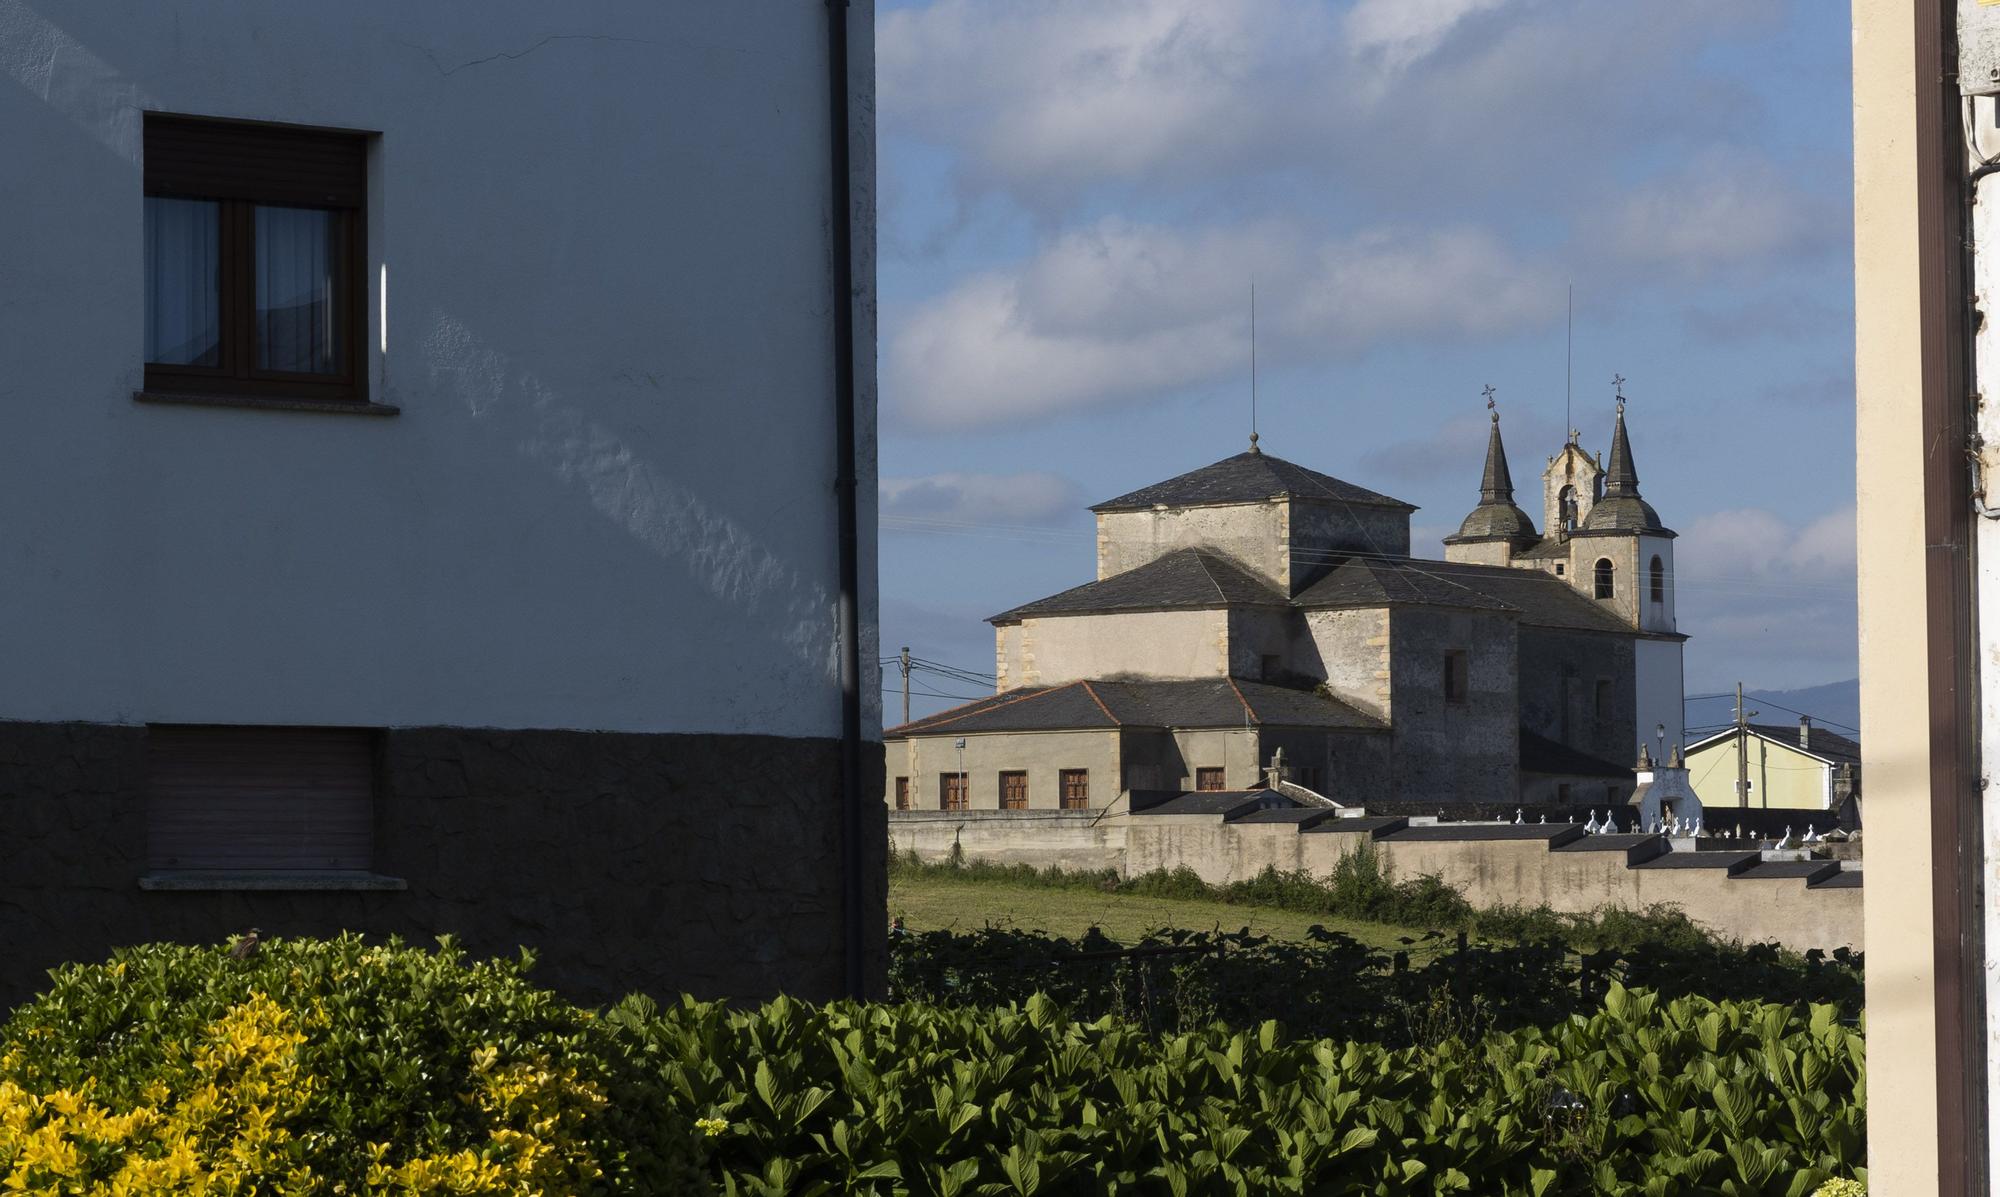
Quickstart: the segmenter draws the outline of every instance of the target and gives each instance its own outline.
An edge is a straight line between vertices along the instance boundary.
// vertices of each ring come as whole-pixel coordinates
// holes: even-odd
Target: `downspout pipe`
[[[834,385],[836,440],[835,484],[838,531],[838,624],[841,725],[839,757],[841,904],[845,994],[857,1000],[868,997],[867,945],[869,941],[864,878],[865,854],[861,756],[863,750],[859,613],[860,536],[858,506],[852,193],[848,0],[825,0],[828,15],[829,85],[829,129],[833,294]]]

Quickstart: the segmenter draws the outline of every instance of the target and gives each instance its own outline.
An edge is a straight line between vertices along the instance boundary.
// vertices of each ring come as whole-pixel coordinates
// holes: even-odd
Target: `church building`
[[[1631,793],[1637,751],[1681,742],[1681,644],[1674,620],[1672,533],[1642,496],[1620,398],[1607,464],[1583,450],[1574,431],[1543,472],[1543,533],[1517,504],[1496,411],[1490,430],[1478,503],[1435,561],[1411,556],[1410,504],[1262,452],[1253,437],[1249,451],[1096,505],[1097,579],[995,615],[997,694],[887,731],[887,802],[896,809],[1139,809],[1188,792],[1281,789],[1292,799],[1360,806],[1392,803],[1617,805]]]

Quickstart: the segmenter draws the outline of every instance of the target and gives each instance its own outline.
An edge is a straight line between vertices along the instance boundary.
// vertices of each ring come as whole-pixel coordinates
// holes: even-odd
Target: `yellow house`
[[[1859,794],[1860,746],[1856,741],[1821,728],[1802,718],[1797,726],[1749,724],[1741,737],[1749,787],[1746,801],[1737,796],[1739,734],[1732,728],[1693,743],[1685,753],[1690,780],[1705,809],[1718,811],[1732,807],[1827,810],[1838,808],[1849,794]]]

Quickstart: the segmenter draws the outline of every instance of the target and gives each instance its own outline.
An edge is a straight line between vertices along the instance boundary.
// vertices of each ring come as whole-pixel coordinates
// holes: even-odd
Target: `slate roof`
[[[1617,765],[1541,736],[1522,726],[1519,733],[1520,770],[1524,773],[1567,776],[1585,776],[1630,779],[1635,775],[1633,769]]]
[[[1564,580],[1538,570],[1455,562],[1421,561],[1422,569],[1443,579],[1477,591],[1519,611],[1521,624],[1553,628],[1634,634],[1634,630],[1606,608],[1576,591]]]
[[[1415,506],[1256,450],[1252,450],[1092,506],[1094,512],[1149,509],[1162,505],[1172,507],[1260,502],[1279,495],[1416,511]]]
[[[1369,732],[1385,730],[1384,723],[1346,704],[1317,693],[1244,680],[1219,678],[1159,681],[1094,680],[1008,691],[887,730],[885,738],[988,732],[1110,729],[1120,727],[1205,727],[1238,728],[1248,725],[1315,727]]]
[[[1466,518],[1456,534],[1445,538],[1446,544],[1504,540],[1519,546],[1531,545],[1540,538],[1531,520],[1516,504],[1497,413],[1493,414],[1481,487],[1481,501]]]
[[[1128,571],[1020,606],[988,619],[994,623],[1015,622],[1025,617],[1051,614],[1266,605],[1284,607],[1285,597],[1229,559],[1196,549],[1182,549]]]
[[[1259,811],[1289,811],[1297,806],[1292,800],[1271,789],[1226,791],[1186,791],[1162,801],[1133,809],[1133,815],[1184,815],[1219,814],[1229,819],[1244,817]]]
[[[1642,531],[1665,536],[1673,536],[1661,522],[1657,513],[1640,495],[1638,479],[1625,424],[1623,403],[1621,399],[1615,424],[1608,468],[1604,476],[1604,494],[1594,505],[1577,534],[1628,532]]]
[[[1633,635],[1637,633],[1606,608],[1572,589],[1565,580],[1537,570],[1421,559],[1353,556],[1341,561],[1290,602],[1304,609],[1336,609],[1392,605],[1427,606],[1515,613],[1523,625]],[[1188,548],[1118,575],[1037,600],[992,617],[988,622],[1007,623],[1038,615],[1255,605],[1284,606],[1284,597],[1226,557]]]
[[[1798,725],[1776,725],[1752,723],[1748,725],[1750,731],[1774,743],[1803,751],[1836,764],[1851,764],[1859,768],[1861,761],[1861,748],[1857,741],[1814,724],[1808,731],[1808,746],[1800,747]],[[1697,741],[1687,747],[1686,752],[1691,753],[1733,736],[1734,730],[1725,730]]]
[[[1304,608],[1330,609],[1392,605],[1422,605],[1511,612],[1516,608],[1476,589],[1462,585],[1430,567],[1443,563],[1402,559],[1350,557],[1299,594],[1293,602]]]

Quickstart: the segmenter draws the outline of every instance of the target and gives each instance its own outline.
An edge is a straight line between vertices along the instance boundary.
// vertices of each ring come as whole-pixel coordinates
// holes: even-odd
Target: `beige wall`
[[[1754,807],[1825,809],[1830,793],[1831,767],[1822,761],[1789,747],[1753,735],[1745,737],[1751,786],[1749,805]],[[1733,735],[1687,755],[1691,782],[1705,807],[1719,812],[1739,806],[1735,789],[1737,778],[1737,743]]]
[[[889,819],[890,850],[897,854],[913,853],[927,862],[947,860],[961,840],[976,847],[982,857],[1041,868],[1054,867],[1078,872],[1120,868],[1124,854],[1123,824],[1094,813],[1039,811],[1023,816],[1013,811],[1004,816],[992,813],[927,811],[894,813]]]
[[[1100,580],[1129,570],[1181,549],[1199,547],[1230,557],[1282,593],[1289,593],[1289,563],[1286,551],[1288,523],[1287,504],[1276,500],[1260,504],[1155,509],[1149,511],[1100,513],[1097,517],[1098,576]]]
[[[1090,797],[1093,808],[1110,804],[1120,792],[1120,733],[1115,730],[1094,731],[968,734],[963,759],[971,810],[998,810],[1000,806],[999,771],[1026,770],[1029,774],[1030,809],[1060,809],[1059,770],[1079,767],[1090,770]],[[885,804],[894,810],[897,777],[909,777],[912,783],[913,810],[940,810],[941,774],[959,772],[960,757],[951,734],[932,736],[914,736],[886,743]]]
[[[1306,616],[1308,633],[1323,664],[1329,691],[1350,705],[1378,719],[1388,720],[1391,705],[1390,620],[1387,608],[1310,611]]]
[[[1181,610],[1031,618],[998,629],[997,684],[1000,690],[1122,676],[1178,679],[1226,676],[1229,662],[1228,617],[1225,610]]]
[[[1861,719],[1868,790],[1868,865],[1874,878],[1865,912],[1872,942],[1868,978],[1870,1188],[1885,1195],[1936,1192],[1938,1183],[1935,1040],[1926,667],[1919,346],[1920,342],[1915,129],[1915,19],[1909,0],[1853,0],[1857,448]]]

